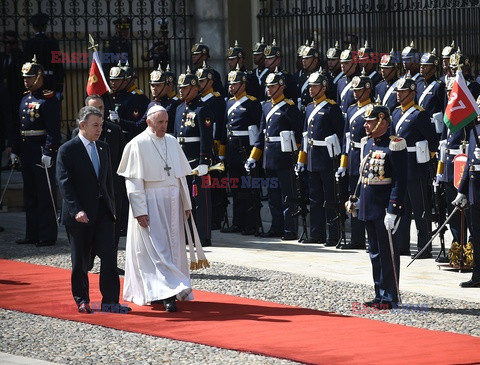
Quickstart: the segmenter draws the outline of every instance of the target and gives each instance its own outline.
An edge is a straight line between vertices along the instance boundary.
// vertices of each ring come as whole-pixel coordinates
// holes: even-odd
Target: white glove
[[[480,148],[478,147],[476,147],[474,151],[474,154],[475,158],[480,160]]]
[[[203,176],[207,174],[208,172],[208,165],[204,164],[200,164],[192,171],[196,171],[199,172],[195,175],[202,176]]]
[[[348,213],[349,213],[354,217],[356,217],[357,216],[357,212],[360,204],[360,200],[352,201],[353,200],[348,200],[345,204],[345,208],[347,212]]]
[[[18,161],[18,157],[15,153],[11,153],[10,156],[11,163],[12,165],[16,163]]]
[[[393,230],[395,225],[395,221],[397,216],[396,214],[389,213],[387,212],[384,219],[384,224],[386,229],[389,230]]]
[[[246,171],[249,172],[250,172],[250,170],[255,168],[256,166],[256,160],[252,158],[248,158],[244,166]]]
[[[41,160],[42,165],[47,168],[50,168],[52,165],[52,157],[46,155],[42,155]]]
[[[305,171],[305,164],[301,162],[297,162],[296,166],[295,167],[295,172],[297,176],[300,173]]]
[[[335,177],[337,181],[342,177],[344,177],[346,172],[346,168],[344,167],[339,167],[335,174]]]
[[[433,181],[433,185],[434,187],[438,187],[439,186],[441,181],[442,181],[442,174],[436,174],[436,177],[434,183]]]
[[[224,161],[225,160],[225,156],[220,155],[219,157],[218,155],[218,157],[220,161]]]
[[[115,123],[119,123],[120,119],[117,111],[111,110],[109,112],[109,118],[111,122]]]
[[[453,205],[459,208],[464,208],[467,204],[467,198],[465,194],[459,193],[458,193],[456,197],[451,203]]]

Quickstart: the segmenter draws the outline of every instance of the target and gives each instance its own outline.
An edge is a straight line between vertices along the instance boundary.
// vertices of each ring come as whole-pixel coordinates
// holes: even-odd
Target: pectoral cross
[[[172,168],[166,164],[164,168],[164,169],[167,173],[169,177],[170,175],[170,171]]]

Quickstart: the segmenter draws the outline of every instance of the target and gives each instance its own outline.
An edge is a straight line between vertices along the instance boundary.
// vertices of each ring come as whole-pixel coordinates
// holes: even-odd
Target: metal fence
[[[149,95],[148,84],[149,73],[155,68],[159,57],[169,63],[171,68],[179,74],[190,61],[189,51],[193,40],[190,27],[192,15],[190,1],[128,0],[76,0],[64,1],[44,0],[32,1],[3,0],[0,5],[0,31],[13,30],[17,32],[22,42],[33,36],[33,30],[29,20],[31,16],[41,11],[50,17],[46,33],[58,40],[66,75],[64,86],[64,99],[62,103],[62,131],[67,136],[74,124],[75,115],[83,103],[92,51],[88,49],[88,34],[92,35],[99,47],[100,55],[106,47],[107,41],[111,40],[115,33],[114,21],[120,17],[128,17],[131,21],[131,28],[126,40],[130,43],[133,54],[131,58],[138,75],[138,86]],[[154,49],[165,35],[168,54],[165,55],[165,47]],[[76,59],[71,56],[75,53],[89,55],[88,62],[83,63],[84,57]]]
[[[400,51],[412,41],[421,52],[429,52],[435,47],[439,56],[442,49],[454,40],[464,54],[470,57],[475,72],[479,72],[480,54],[480,0],[413,0],[409,1],[393,0],[355,0],[351,1],[339,0],[260,0],[260,5],[257,17],[260,36],[264,36],[266,41],[270,43],[274,37],[284,51],[284,65],[288,70],[294,71],[296,49],[307,40],[316,42],[318,48],[324,52],[338,40],[342,48],[342,41],[347,34],[353,34],[359,37],[359,48],[366,40],[378,52]]]

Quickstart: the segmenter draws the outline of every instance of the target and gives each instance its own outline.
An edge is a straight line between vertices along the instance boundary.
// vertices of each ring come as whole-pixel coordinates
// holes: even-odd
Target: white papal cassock
[[[191,168],[179,144],[175,138],[167,134],[162,138],[158,138],[147,126],[146,130],[130,141],[125,148],[117,173],[125,177],[128,197],[130,202],[126,251],[125,274],[123,292],[123,299],[139,305],[145,305],[156,300],[162,300],[174,296],[179,300],[193,300],[186,249],[184,226],[185,210],[191,210],[191,203],[185,176],[191,172]],[[149,215],[149,226],[145,228],[141,227],[135,218],[142,215]],[[170,176],[164,168],[171,167]]]

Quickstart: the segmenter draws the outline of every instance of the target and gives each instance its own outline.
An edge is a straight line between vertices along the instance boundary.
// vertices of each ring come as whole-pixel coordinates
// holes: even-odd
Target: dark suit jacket
[[[113,182],[109,148],[107,143],[100,141],[96,141],[96,145],[100,160],[100,174],[98,180],[87,150],[78,136],[64,143],[60,148],[57,156],[56,175],[58,183],[63,199],[62,222],[66,225],[76,224],[75,215],[82,210],[86,212],[90,222],[87,224],[93,224],[97,221],[99,203],[98,205],[99,196],[102,196],[112,216],[113,221],[115,218],[115,212]]]
[[[109,147],[111,160],[112,172],[114,183],[114,192],[116,196],[119,195],[123,196],[125,193],[125,181],[123,177],[116,174],[117,169],[122,157],[123,152],[125,145],[125,139],[120,126],[116,124],[109,121],[104,121],[103,125],[103,129],[101,134],[99,140],[107,143]],[[72,139],[78,135],[78,128],[75,128],[72,133]]]

